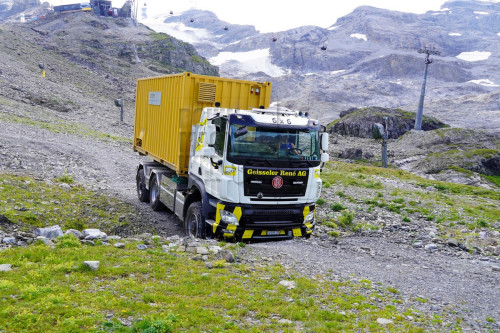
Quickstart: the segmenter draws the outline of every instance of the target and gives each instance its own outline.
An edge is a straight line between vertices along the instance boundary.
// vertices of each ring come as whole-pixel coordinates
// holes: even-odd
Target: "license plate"
[[[275,231],[267,231],[267,235],[272,236],[276,235],[280,235],[281,231],[277,230]]]

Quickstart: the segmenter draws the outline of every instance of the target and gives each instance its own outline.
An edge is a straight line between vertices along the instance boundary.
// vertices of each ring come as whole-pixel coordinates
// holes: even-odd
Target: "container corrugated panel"
[[[188,171],[190,140],[192,125],[199,122],[202,109],[206,107],[215,107],[240,109],[265,108],[269,107],[271,95],[271,82],[257,82],[206,76],[189,73],[178,74],[141,79],[137,79],[135,120],[134,129],[134,150],[147,155],[176,171],[177,175],[186,175]]]

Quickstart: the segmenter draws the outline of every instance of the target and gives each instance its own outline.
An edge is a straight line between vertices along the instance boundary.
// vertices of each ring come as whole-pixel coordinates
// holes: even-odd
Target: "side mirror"
[[[123,103],[120,99],[116,99],[114,100],[115,106],[119,107],[123,107]]]
[[[327,153],[322,153],[320,159],[322,163],[325,163],[329,161],[329,154]]]
[[[329,142],[329,134],[327,133],[322,133],[321,136],[321,150],[327,151],[328,150]]]
[[[204,135],[205,140],[205,144],[209,146],[212,145],[214,145],[216,140],[216,125],[212,124],[207,124],[205,130],[205,137]]]
[[[216,155],[214,147],[204,147],[202,148],[196,152],[196,155],[203,157],[206,157],[211,158],[215,156]]]

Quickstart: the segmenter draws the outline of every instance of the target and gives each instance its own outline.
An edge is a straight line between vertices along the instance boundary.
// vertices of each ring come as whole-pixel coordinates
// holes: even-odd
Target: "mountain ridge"
[[[157,18],[175,36],[173,21],[184,26],[183,32],[190,31],[191,42],[199,52],[212,62],[217,61],[222,76],[262,80],[273,80],[274,91],[273,100],[294,109],[302,109],[326,122],[336,119],[341,111],[354,107],[380,106],[385,107],[397,107],[413,111],[417,109],[424,68],[424,56],[416,52],[420,49],[427,48],[440,51],[441,55],[431,57],[434,62],[429,66],[424,112],[456,127],[477,128],[494,131],[500,129],[500,105],[491,98],[500,84],[500,42],[500,4],[475,1],[450,1],[444,3],[440,11],[429,11],[424,14],[413,14],[386,10],[368,6],[357,7],[352,13],[340,18],[328,28],[306,26],[274,33],[260,33],[251,26],[239,26],[223,21],[214,19],[214,13],[195,10]],[[456,98],[467,100],[462,107],[453,102]],[[207,29],[205,25],[204,15],[210,15],[211,19]],[[205,32],[202,39],[197,40],[196,33]],[[251,52],[260,51],[252,58]]]

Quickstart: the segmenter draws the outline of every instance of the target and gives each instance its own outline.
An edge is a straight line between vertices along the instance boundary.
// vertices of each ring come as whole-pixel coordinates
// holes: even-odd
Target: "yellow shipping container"
[[[199,75],[186,72],[181,74],[162,76],[137,80],[135,118],[133,147],[135,151],[146,155],[176,171],[177,175],[186,175],[188,171],[189,161],[190,139],[192,126],[200,121],[201,112],[204,107],[216,107],[249,110],[253,108],[269,108],[271,93],[271,82],[256,82]]]

